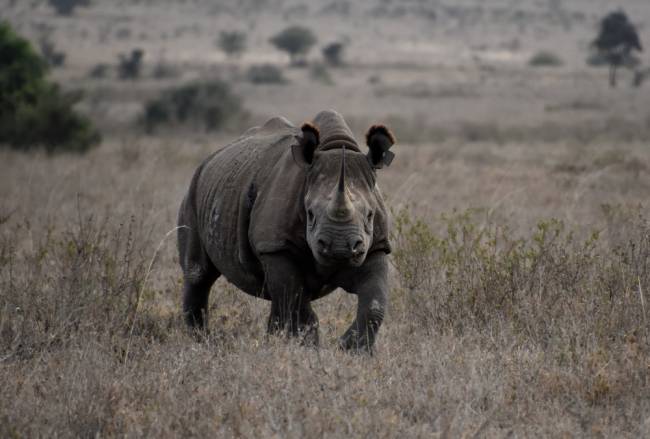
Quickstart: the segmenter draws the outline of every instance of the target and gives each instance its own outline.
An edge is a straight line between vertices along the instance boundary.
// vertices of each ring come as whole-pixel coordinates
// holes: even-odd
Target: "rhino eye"
[[[373,212],[369,212],[367,216],[367,221],[370,222],[372,221],[374,213]]]
[[[314,214],[312,210],[310,208],[307,213],[308,215],[308,220],[310,224],[313,223],[314,219]]]

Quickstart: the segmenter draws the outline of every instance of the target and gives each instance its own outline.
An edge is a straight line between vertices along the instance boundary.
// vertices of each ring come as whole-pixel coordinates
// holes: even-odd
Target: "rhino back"
[[[287,206],[283,209],[276,204],[279,197],[287,204],[295,204],[300,199],[290,195],[286,185],[296,185],[286,180],[280,185],[272,183],[280,171],[291,167],[291,147],[299,130],[283,118],[274,118],[261,127],[248,130],[242,137],[217,151],[199,167],[194,197],[196,209],[196,227],[206,252],[217,269],[232,283],[249,294],[262,296],[263,274],[257,257],[259,253],[250,238],[250,231],[261,221],[267,221],[257,230],[262,230],[261,241],[276,243],[271,247],[278,248],[290,232],[274,231],[274,227],[291,227],[287,220]],[[269,208],[259,209],[260,203],[275,211],[266,213]],[[273,195],[279,191],[281,196]],[[298,187],[294,192],[301,191]],[[277,212],[278,207],[283,213]]]

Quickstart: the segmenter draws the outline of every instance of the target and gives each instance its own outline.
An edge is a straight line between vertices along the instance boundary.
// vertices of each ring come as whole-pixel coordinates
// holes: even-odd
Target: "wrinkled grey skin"
[[[387,212],[377,185],[373,154],[362,153],[342,117],[334,111],[322,111],[312,122],[320,130],[320,139],[309,129],[300,130],[282,118],[271,119],[264,126],[251,129],[239,139],[214,153],[201,164],[194,175],[179,212],[178,246],[184,277],[183,310],[189,327],[202,328],[206,325],[208,296],[211,286],[220,275],[248,294],[272,301],[268,326],[269,333],[285,332],[302,336],[307,343],[318,344],[318,319],[310,303],[339,287],[358,296],[358,307],[355,321],[340,339],[340,346],[346,349],[371,351],[384,315],[387,299],[387,256],[389,252]],[[379,132],[369,144],[387,143]]]

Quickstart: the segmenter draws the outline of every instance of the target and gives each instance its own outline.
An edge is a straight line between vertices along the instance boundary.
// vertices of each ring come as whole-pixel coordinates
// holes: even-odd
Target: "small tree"
[[[635,59],[632,53],[634,50],[643,51],[639,36],[635,27],[628,19],[626,14],[621,10],[610,13],[602,19],[598,36],[591,44],[597,51],[599,56],[606,60],[610,67],[610,74],[609,78],[611,87],[616,87],[616,71],[619,66],[629,66],[633,64]]]
[[[230,58],[237,58],[241,56],[246,49],[247,39],[245,32],[235,31],[222,31],[219,36],[217,43],[221,50]]]
[[[633,87],[637,88],[641,87],[644,82],[650,75],[650,69],[646,68],[647,69],[636,69],[634,72],[634,76],[633,81],[632,83]]]
[[[333,67],[337,67],[343,65],[343,54],[345,47],[343,43],[339,42],[334,42],[329,44],[322,49],[322,53],[325,60],[329,65]]]
[[[120,79],[129,80],[133,80],[140,77],[144,55],[144,51],[140,49],[133,49],[129,55],[120,54],[119,57],[118,73]]]
[[[304,56],[308,53],[312,46],[316,43],[317,39],[310,29],[299,26],[291,26],[272,37],[269,41],[278,49],[287,52],[290,57],[290,64],[296,66],[304,63]]]
[[[49,38],[44,37],[39,40],[40,51],[43,57],[47,63],[50,67],[60,67],[64,65],[66,57],[66,53],[59,51]]]
[[[57,13],[61,15],[71,16],[76,8],[82,6],[90,6],[90,0],[48,0],[49,5],[54,8]]]
[[[73,106],[83,97],[79,92],[62,92],[58,86],[46,80],[47,64],[36,52],[28,41],[20,37],[5,23],[0,23],[0,143],[19,149],[28,149],[35,146],[44,146],[50,153],[56,150],[83,151],[99,141],[99,136],[89,120],[75,111]]]

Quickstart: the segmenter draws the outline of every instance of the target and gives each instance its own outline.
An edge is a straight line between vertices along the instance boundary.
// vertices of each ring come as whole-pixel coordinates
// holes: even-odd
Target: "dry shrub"
[[[319,82],[323,84],[328,86],[335,85],[335,83],[326,65],[319,63],[314,63],[310,69],[310,76],[313,81]]]
[[[0,298],[0,344],[5,360],[11,357],[31,358],[44,351],[67,348],[69,343],[80,337],[87,341],[111,340],[116,336],[123,336],[133,323],[139,296],[143,291],[145,256],[140,234],[144,232],[142,226],[133,218],[112,228],[107,220],[99,221],[92,217],[80,218],[65,231],[48,230],[43,236],[34,236],[29,244],[18,247],[12,237],[35,233],[28,222],[17,225],[12,233],[3,237],[0,250],[0,288],[5,293]]]
[[[34,230],[29,223],[6,222],[0,232],[0,429],[0,437],[66,436],[313,437],[559,436],[564,432],[576,436],[642,437],[648,430],[645,421],[649,407],[650,355],[646,315],[640,299],[649,285],[650,226],[638,210],[609,206],[604,209],[605,227],[596,234],[570,230],[557,220],[543,221],[529,233],[519,236],[484,211],[454,212],[440,219],[440,229],[404,210],[396,212],[393,261],[400,285],[391,291],[391,308],[374,357],[353,356],[337,351],[324,326],[321,350],[308,349],[282,339],[263,336],[268,305],[220,284],[213,289],[211,332],[198,343],[185,332],[177,309],[181,275],[172,257],[161,258],[172,274],[170,283],[146,278],[160,244],[140,221],[84,218],[81,214],[71,225]],[[317,305],[323,323],[346,312],[333,297]]]
[[[254,84],[274,84],[281,85],[289,83],[281,68],[272,64],[262,64],[258,65],[252,65],[247,71],[246,76],[249,81]]]
[[[581,368],[573,390],[580,392],[589,403],[596,403],[608,398],[624,399],[631,392],[648,391],[649,370],[647,292],[650,288],[650,225],[638,211],[605,205],[604,214],[608,227],[601,231],[570,230],[559,220],[542,221],[526,236],[516,237],[506,226],[492,221],[483,211],[469,211],[442,217],[444,231],[436,234],[427,223],[402,211],[396,215],[393,259],[403,290],[394,300],[403,300],[401,306],[409,316],[412,332],[423,331],[429,334],[453,334],[494,332],[510,333],[524,344],[537,346],[551,354],[560,365]],[[629,334],[634,334],[638,366],[631,370],[619,354],[629,348]],[[592,358],[590,365],[584,370],[585,358]]]
[[[486,401],[501,399],[499,412],[511,414],[502,416],[495,412],[495,422],[511,422],[513,414],[530,404],[543,408],[551,401],[566,408],[564,413],[575,421],[577,430],[587,434],[635,436],[641,434],[634,421],[623,428],[611,427],[628,414],[643,417],[650,388],[650,327],[647,314],[647,292],[650,285],[650,226],[640,210],[616,206],[603,206],[606,227],[601,231],[570,230],[558,220],[541,221],[530,233],[517,237],[503,224],[493,220],[483,211],[470,211],[443,216],[441,232],[404,210],[395,214],[394,261],[402,288],[397,288],[392,297],[393,314],[401,314],[406,334],[425,334],[432,339],[460,339],[471,345],[477,339],[482,346],[496,346],[490,352],[502,357],[500,377],[505,377],[500,398],[489,396]],[[549,418],[542,416],[535,421],[547,426],[534,434],[560,434],[560,425],[548,426]],[[491,364],[494,359],[484,359],[481,364]]]
[[[547,51],[540,51],[536,53],[529,59],[528,64],[533,67],[555,67],[562,66],[564,63],[560,57],[554,53]]]

